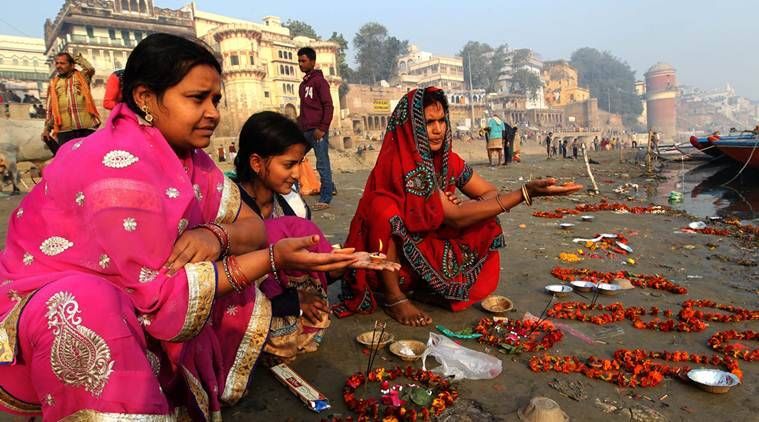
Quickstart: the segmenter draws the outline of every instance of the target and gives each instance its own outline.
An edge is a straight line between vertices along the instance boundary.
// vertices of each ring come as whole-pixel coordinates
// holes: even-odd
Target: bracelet
[[[278,274],[274,258],[274,244],[270,244],[268,248],[269,254],[269,258],[271,270],[271,272],[275,280],[279,283],[281,283]]]
[[[212,222],[199,225],[197,228],[202,228],[211,231],[220,243],[220,258],[229,255],[231,247],[229,240],[229,236],[226,230],[220,225]]]
[[[249,278],[242,272],[235,256],[229,254],[227,258],[229,263],[229,267],[236,284],[243,288],[247,287],[250,283]]]
[[[228,281],[228,282],[235,292],[239,292],[242,291],[242,286],[238,285],[229,267],[229,257],[224,257],[222,260],[223,269]]]
[[[524,185],[522,185],[522,195],[525,203],[529,206],[533,205],[532,204],[532,201],[527,189],[526,184]]]
[[[505,208],[501,201],[499,192],[497,193],[495,197],[496,200],[501,209],[502,212],[508,212],[509,210]]]

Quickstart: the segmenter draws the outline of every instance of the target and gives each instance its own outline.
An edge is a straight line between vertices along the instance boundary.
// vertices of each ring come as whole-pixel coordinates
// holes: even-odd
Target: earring
[[[153,124],[152,123],[154,119],[153,115],[151,114],[147,105],[143,105],[141,109],[145,115],[144,118],[149,124]]]

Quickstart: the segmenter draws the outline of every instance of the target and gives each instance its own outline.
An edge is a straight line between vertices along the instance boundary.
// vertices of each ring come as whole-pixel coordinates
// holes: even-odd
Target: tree
[[[642,111],[642,105],[634,89],[635,79],[635,73],[628,64],[607,51],[602,52],[593,48],[586,47],[576,50],[571,57],[571,65],[577,69],[579,76],[579,85],[588,87],[592,96],[598,99],[599,108],[608,111],[621,114],[626,125],[633,125]]]
[[[512,74],[511,92],[526,95],[533,99],[537,98],[537,94],[542,86],[542,81],[539,76],[534,72],[525,67],[518,67]]]
[[[299,36],[304,36],[315,39],[319,40],[320,38],[312,26],[309,24],[299,20],[288,19],[288,20],[283,26],[289,29],[292,37]]]
[[[371,22],[363,25],[353,39],[353,44],[356,51],[356,56],[358,67],[354,74],[356,83],[374,84],[381,80],[390,80],[396,73],[398,57],[408,52],[408,41],[402,41],[393,36],[389,36],[387,29],[379,23]]]
[[[468,41],[457,55],[462,58],[464,74],[464,82],[471,89],[487,89],[490,84],[490,57],[493,51],[492,47],[486,43],[482,43],[475,41]]]
[[[346,59],[346,52],[348,47],[348,43],[343,36],[342,33],[333,32],[328,41],[335,42],[339,46],[336,54],[336,58],[338,71],[338,75],[343,79],[343,83],[340,85],[339,92],[340,97],[343,98],[347,95],[349,88],[348,82],[352,81],[354,71],[349,66]]]

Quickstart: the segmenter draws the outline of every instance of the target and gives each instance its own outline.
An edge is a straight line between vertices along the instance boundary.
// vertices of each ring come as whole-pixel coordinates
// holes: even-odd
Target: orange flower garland
[[[711,235],[722,236],[728,236],[732,234],[731,230],[725,229],[719,229],[708,227],[700,229],[694,229],[686,227],[682,227],[680,231],[687,232],[692,232]]]
[[[652,387],[658,385],[665,376],[683,378],[691,368],[686,365],[675,366],[656,362],[653,360],[662,360],[672,362],[690,362],[698,364],[723,365],[732,373],[742,378],[742,373],[736,360],[732,357],[715,355],[710,356],[693,354],[684,351],[666,352],[622,349],[615,351],[613,359],[602,359],[592,356],[583,362],[577,356],[555,356],[546,354],[542,356],[533,356],[529,362],[530,369],[534,372],[543,372],[554,371],[564,373],[580,373],[590,378],[603,380],[624,387]]]
[[[358,372],[347,378],[343,391],[343,398],[349,410],[357,414],[355,421],[360,422],[386,421],[403,421],[416,422],[417,420],[430,421],[433,415],[439,415],[458,398],[458,393],[453,389],[448,379],[432,372],[410,367],[403,368],[397,367],[392,369],[376,368],[369,373],[368,382],[375,382],[380,383],[383,389],[389,389],[389,382],[400,377],[405,377],[417,385],[431,390],[434,397],[429,407],[423,407],[418,411],[412,408],[408,408],[402,405],[396,407],[388,405],[381,410],[381,401],[375,398],[358,398],[355,393],[358,388],[367,382],[364,372]]]
[[[742,340],[755,341],[759,340],[759,333],[750,330],[742,331],[729,330],[727,331],[721,331],[716,333],[708,340],[708,344],[715,350],[730,356],[748,361],[759,361],[759,349],[750,349],[746,346],[739,343],[731,344],[727,344],[728,341],[735,340]]]
[[[571,281],[580,279],[591,281],[595,283],[603,282],[608,284],[615,279],[627,279],[636,287],[665,290],[675,294],[687,294],[687,289],[677,284],[658,274],[651,275],[631,273],[627,271],[607,272],[596,271],[584,268],[568,268],[556,267],[550,272],[554,277],[564,281]]]
[[[631,206],[621,203],[611,203],[604,200],[596,204],[585,204],[579,205],[572,209],[558,208],[553,211],[538,211],[533,213],[533,216],[545,218],[562,218],[566,215],[575,215],[581,213],[604,211],[625,211],[634,214],[659,213],[665,212],[667,208],[655,205],[646,207],[636,206]]]
[[[686,300],[682,305],[682,309],[679,314],[679,319],[686,319],[695,318],[707,321],[726,322],[738,322],[748,320],[759,320],[759,311],[752,311],[731,305],[723,304],[719,304],[710,300]],[[705,312],[695,309],[693,309],[698,307],[713,308],[729,312],[730,314],[713,313]]]
[[[598,325],[604,325],[623,320],[625,316],[624,314],[625,308],[621,303],[615,303],[608,305],[598,304],[592,305],[582,302],[562,302],[553,305],[546,313],[549,317],[561,319],[574,320],[585,322],[589,322]],[[606,312],[599,315],[591,315],[586,312],[595,310]]]
[[[475,327],[473,331],[482,335],[477,339],[481,343],[488,344],[495,347],[504,347],[518,353],[523,351],[530,352],[540,351],[550,349],[563,338],[563,334],[548,321],[542,321],[538,327],[537,321],[524,320],[508,321],[495,321],[494,319],[485,317],[481,319]],[[532,339],[534,333],[544,333],[540,340]]]

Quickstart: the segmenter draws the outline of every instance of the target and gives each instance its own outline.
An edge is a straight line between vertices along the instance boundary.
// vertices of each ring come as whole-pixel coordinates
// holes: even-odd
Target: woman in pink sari
[[[172,420],[185,415],[197,420],[219,420],[221,404],[233,404],[241,398],[268,335],[272,315],[270,302],[257,286],[270,271],[276,277],[278,270],[328,271],[358,265],[355,255],[314,253],[318,236],[283,239],[265,249],[266,238],[260,218],[241,202],[238,187],[222,174],[204,151],[220,118],[217,108],[221,90],[220,66],[210,51],[199,43],[165,34],[153,34],[141,42],[131,54],[124,73],[124,103],[115,106],[104,128],[92,135],[66,144],[47,168],[43,179],[24,199],[10,218],[5,249],[0,256],[0,410],[20,415],[42,415],[44,420]]]

